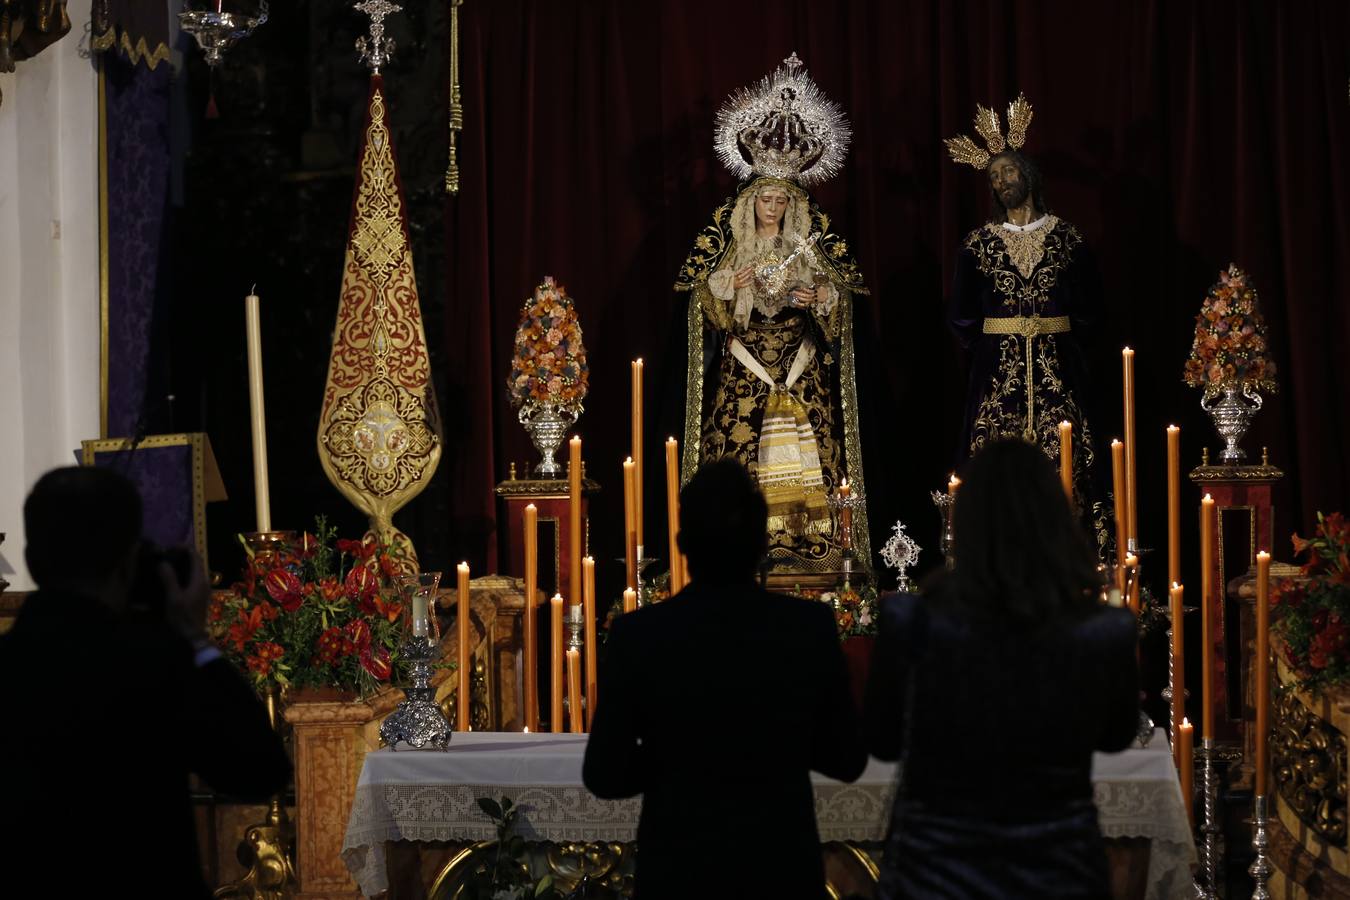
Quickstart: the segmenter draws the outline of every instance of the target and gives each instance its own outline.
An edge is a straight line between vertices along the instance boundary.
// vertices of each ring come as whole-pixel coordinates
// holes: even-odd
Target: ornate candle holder
[[[224,53],[240,40],[249,36],[253,30],[267,22],[269,9],[268,0],[260,0],[255,17],[217,9],[189,10],[179,13],[180,29],[194,38],[204,54],[205,61],[212,69],[223,60]]]
[[[930,493],[932,501],[938,509],[943,525],[940,540],[940,550],[943,555],[949,570],[954,564],[954,558],[952,554],[953,537],[952,522],[952,510],[954,502],[954,497],[951,493],[935,490]]]
[[[1268,882],[1274,868],[1267,854],[1269,840],[1266,828],[1267,812],[1267,795],[1259,794],[1254,797],[1253,828],[1252,846],[1256,856],[1247,871],[1253,877],[1254,887],[1252,895],[1253,900],[1269,900]]]
[[[846,494],[841,490],[827,495],[827,504],[835,513],[842,552],[842,566],[844,578],[844,588],[848,590],[853,570],[853,564],[856,558],[853,548],[852,531],[852,519],[856,511],[865,507],[865,497],[862,491],[851,487]]]
[[[434,663],[440,657],[439,630],[434,606],[441,573],[419,573],[400,578],[399,587],[404,599],[404,640],[401,646],[402,657],[409,663],[411,685],[404,688],[405,698],[380,726],[380,737],[384,744],[396,750],[401,742],[415,749],[429,748],[447,750],[453,732],[448,721],[435,700],[435,690],[430,684]]]
[[[296,533],[292,531],[266,531],[245,533],[240,536],[252,559],[256,561],[268,561],[280,555],[296,542]]]
[[[1197,885],[1197,894],[1205,900],[1217,900],[1219,895],[1217,887],[1220,864],[1220,842],[1222,827],[1217,819],[1218,784],[1215,763],[1217,752],[1213,738],[1204,738],[1202,744],[1203,766],[1202,774],[1203,810],[1201,829],[1203,840],[1201,851],[1201,866],[1205,879],[1203,887]]]

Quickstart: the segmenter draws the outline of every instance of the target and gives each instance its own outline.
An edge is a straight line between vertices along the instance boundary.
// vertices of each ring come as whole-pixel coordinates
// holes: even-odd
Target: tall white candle
[[[260,532],[271,532],[269,488],[267,465],[264,390],[261,351],[260,318],[260,297],[251,292],[245,299],[246,315],[246,340],[250,403],[253,461],[255,490],[256,530]]]

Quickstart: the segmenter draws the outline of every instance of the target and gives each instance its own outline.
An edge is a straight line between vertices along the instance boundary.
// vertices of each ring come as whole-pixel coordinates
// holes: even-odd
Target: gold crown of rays
[[[992,158],[1007,148],[1018,149],[1024,144],[1033,113],[1031,105],[1021,93],[1007,108],[1008,130],[1006,139],[1002,132],[998,113],[992,109],[977,105],[974,121],[975,132],[984,140],[987,149],[979,147],[973,139],[964,134],[943,141],[954,162],[966,164],[981,170],[985,169]]]

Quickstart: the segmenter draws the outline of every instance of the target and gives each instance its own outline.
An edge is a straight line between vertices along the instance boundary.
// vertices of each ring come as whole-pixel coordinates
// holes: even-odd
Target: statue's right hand
[[[734,277],[733,286],[738,290],[749,287],[753,280],[753,273],[754,269],[753,265],[747,265],[735,272]]]

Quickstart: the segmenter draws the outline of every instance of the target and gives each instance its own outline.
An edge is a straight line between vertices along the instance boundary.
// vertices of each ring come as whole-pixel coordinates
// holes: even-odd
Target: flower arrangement
[[[1315,692],[1323,688],[1350,684],[1350,524],[1339,512],[1324,516],[1319,512],[1315,535],[1308,540],[1293,534],[1292,538],[1295,554],[1307,554],[1300,576],[1281,580],[1272,592],[1272,630],[1279,640],[1284,660],[1297,676],[1299,688]]]
[[[588,369],[580,324],[573,305],[564,288],[549,275],[534,291],[523,307],[515,339],[512,367],[507,386],[513,407],[546,403],[577,413],[582,411],[582,402],[588,391]]]
[[[1197,317],[1194,340],[1190,356],[1185,364],[1183,380],[1190,386],[1203,387],[1207,398],[1215,396],[1226,383],[1238,382],[1271,392],[1277,389],[1275,364],[1269,355],[1264,320],[1259,310],[1257,293],[1246,273],[1231,263],[1227,270],[1220,273],[1220,280],[1209,288]]]
[[[396,646],[400,634],[397,577],[405,570],[403,545],[386,546],[368,537],[365,541],[334,540],[335,533],[322,517],[316,520],[316,534],[305,534],[276,551],[255,554],[246,547],[248,558],[242,580],[213,598],[207,626],[223,654],[249,675],[260,691],[268,687],[333,687],[366,695],[389,682],[397,661]]]
[[[805,589],[798,588],[792,592],[796,596],[825,603],[832,607],[840,637],[873,636],[878,632],[877,613],[877,591],[871,584],[859,586],[850,586],[833,590]]]

